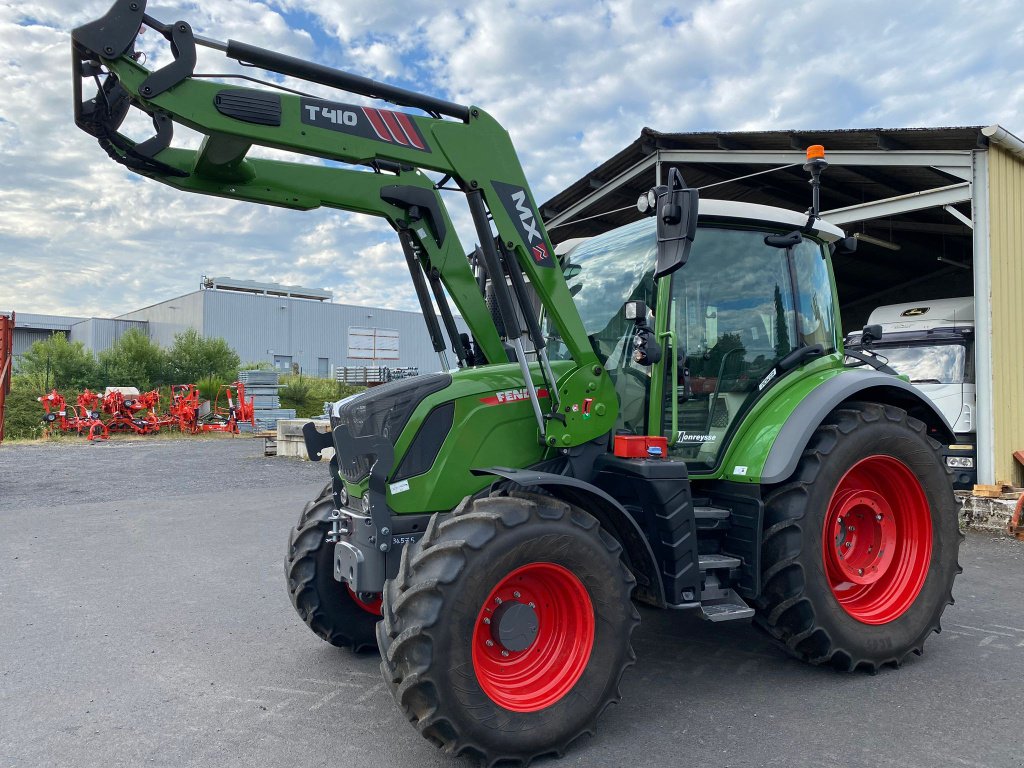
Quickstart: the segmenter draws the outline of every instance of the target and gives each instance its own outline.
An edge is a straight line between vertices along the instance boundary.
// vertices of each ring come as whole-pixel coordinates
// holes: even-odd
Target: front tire
[[[873,673],[882,665],[899,666],[909,653],[921,654],[926,637],[940,630],[940,618],[946,606],[952,604],[951,585],[960,568],[956,559],[961,538],[950,480],[941,459],[938,443],[927,437],[924,424],[895,407],[869,403],[849,403],[834,411],[814,433],[791,480],[766,492],[765,530],[762,545],[763,587],[757,606],[756,623],[796,657],[814,664],[830,664],[844,670],[863,669]]]
[[[552,498],[528,493],[466,501],[453,513],[433,516],[421,540],[405,548],[398,576],[385,587],[383,618],[377,629],[382,672],[399,705],[422,735],[452,755],[467,754],[490,766],[499,760],[524,766],[540,755],[561,755],[581,734],[592,733],[596,719],[608,706],[620,700],[619,683],[624,670],[636,661],[629,639],[640,618],[629,597],[636,582],[620,559],[621,546],[588,513]]]
[[[379,597],[366,595],[363,600],[355,595],[343,584],[333,578],[334,545],[326,540],[331,528],[330,517],[335,507],[329,483],[318,498],[308,503],[301,514],[298,525],[291,531],[284,564],[287,590],[291,601],[300,617],[315,634],[333,645],[357,652],[376,650],[375,627],[380,617]]]

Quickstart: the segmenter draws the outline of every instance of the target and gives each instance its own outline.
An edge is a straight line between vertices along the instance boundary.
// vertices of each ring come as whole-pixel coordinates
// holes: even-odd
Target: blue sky
[[[645,125],[662,131],[800,129],[1000,124],[1024,136],[1024,25],[1020,2],[931,0],[792,3],[773,0],[699,0],[695,2],[466,0],[437,4],[343,0],[221,0],[151,3],[147,10],[162,21],[185,19],[207,37],[239,39],[487,109],[510,130],[538,201],[545,200],[628,144]],[[414,309],[416,305],[396,239],[383,222],[332,211],[290,212],[180,193],[135,176],[110,161],[94,141],[72,125],[67,33],[71,27],[104,13],[107,0],[0,1],[0,45],[7,65],[0,74],[0,254],[4,264],[0,309],[104,316],[125,312],[196,288],[202,274],[293,283],[332,289],[338,301]],[[157,35],[143,36],[150,64],[158,66],[168,55]],[[232,65],[212,51],[200,58],[200,70],[221,72]],[[192,146],[199,138],[179,130],[177,140]],[[472,236],[462,228],[464,245],[472,247]]]

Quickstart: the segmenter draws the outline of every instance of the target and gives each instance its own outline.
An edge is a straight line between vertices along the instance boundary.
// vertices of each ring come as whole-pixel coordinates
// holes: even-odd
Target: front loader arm
[[[492,316],[480,294],[480,284],[459,242],[436,184],[423,172],[442,174],[465,193],[480,242],[480,261],[495,295],[506,331],[534,405],[541,436],[548,445],[575,446],[609,432],[618,409],[611,381],[589,343],[507,131],[481,109],[448,103],[234,41],[220,43],[195,36],[185,21],[166,26],[145,14],[145,0],[117,0],[105,17],[72,32],[76,87],[76,123],[98,138],[111,157],[139,173],[182,190],[299,209],[326,206],[384,217],[399,233],[424,313],[436,343],[436,325],[428,292],[440,301],[442,284],[457,305],[489,363],[508,360]],[[242,88],[203,78],[194,73],[196,44],[222,49],[230,57],[284,74],[423,109],[427,116],[323,100],[299,93]],[[526,282],[533,289],[576,365],[556,382],[547,361],[544,335],[529,317],[523,331],[516,314],[533,315],[526,301]],[[139,64],[134,45],[141,24],[154,28],[170,41],[175,60],[154,72]],[[151,115],[157,135],[137,145],[117,130],[131,106]],[[371,169],[367,170],[247,157],[254,144]],[[544,416],[520,337],[531,337],[550,396],[551,411]],[[205,134],[199,151],[172,148],[174,122]],[[99,86],[96,99],[81,99],[81,79],[94,78]],[[563,407],[561,402],[601,404],[596,410]],[[464,355],[456,336],[451,343],[461,363]],[[455,324],[440,306],[450,336]]]

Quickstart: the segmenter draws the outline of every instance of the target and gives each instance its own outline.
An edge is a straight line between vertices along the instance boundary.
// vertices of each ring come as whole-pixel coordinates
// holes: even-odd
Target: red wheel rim
[[[862,623],[873,625],[886,624],[902,616],[915,601],[925,581],[931,561],[932,527],[930,508],[919,480],[905,464],[890,456],[875,455],[862,459],[846,472],[832,496],[826,515],[823,531],[823,563],[832,593],[845,612]]]
[[[586,668],[594,645],[595,625],[593,605],[586,588],[576,575],[564,567],[551,563],[532,563],[512,571],[494,587],[477,616],[472,637],[472,659],[478,682],[490,699],[506,709],[517,712],[534,712],[555,704],[573,688]],[[499,629],[514,608],[519,615],[521,624],[533,630],[520,642],[503,641]]]
[[[353,591],[347,583],[346,588],[349,594],[357,606],[361,608],[365,611],[378,617],[382,615],[382,593],[375,593],[372,600],[367,601],[361,598],[360,595]],[[370,593],[361,593],[365,595]]]

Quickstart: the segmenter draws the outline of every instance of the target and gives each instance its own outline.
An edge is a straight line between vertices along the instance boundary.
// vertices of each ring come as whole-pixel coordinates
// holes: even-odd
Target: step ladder
[[[754,611],[728,584],[728,571],[740,567],[742,563],[740,559],[723,553],[699,554],[699,566],[704,576],[704,587],[702,591],[699,611],[702,618],[716,623],[752,618]]]

